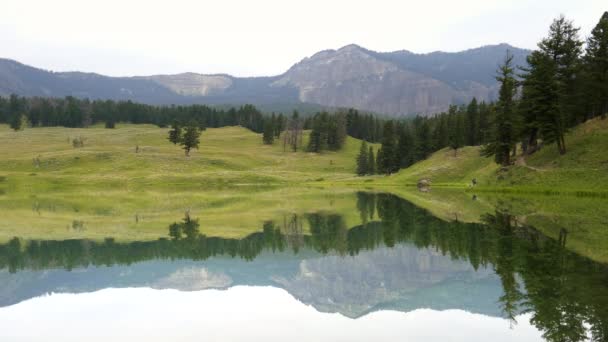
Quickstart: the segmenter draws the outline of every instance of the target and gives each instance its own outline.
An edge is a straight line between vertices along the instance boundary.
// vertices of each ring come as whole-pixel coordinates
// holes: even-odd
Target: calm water
[[[144,339],[153,341],[248,340],[341,341],[397,340],[420,341],[487,341],[490,335],[493,341],[608,341],[608,266],[572,252],[568,247],[568,232],[563,228],[557,239],[549,238],[533,228],[518,224],[518,219],[500,210],[483,216],[484,225],[442,221],[408,202],[392,195],[359,193],[356,198],[357,213],[363,223],[349,228],[344,217],[327,212],[286,215],[281,221],[267,221],[260,231],[239,240],[205,236],[196,218],[188,215],[167,226],[167,237],[154,241],[133,242],[76,240],[56,241],[14,239],[0,245],[0,335],[3,341],[108,341]]]

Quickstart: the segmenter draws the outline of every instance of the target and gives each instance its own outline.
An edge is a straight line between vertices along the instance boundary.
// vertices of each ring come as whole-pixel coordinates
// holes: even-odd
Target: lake
[[[494,341],[608,341],[608,267],[605,256],[605,236],[604,199],[574,198],[560,204],[554,196],[513,199],[505,195],[473,195],[467,192],[401,195],[375,192],[331,193],[327,194],[304,194],[305,199],[274,203],[272,208],[256,209],[259,217],[225,198],[196,202],[169,220],[164,215],[150,219],[150,231],[146,231],[146,219],[157,209],[143,208],[131,217],[145,238],[133,238],[133,227],[123,225],[110,207],[109,211],[69,209],[58,200],[31,199],[16,206],[0,200],[0,213],[19,226],[26,223],[37,229],[10,230],[11,221],[0,224],[0,280],[0,329],[3,341],[101,341],[136,340],[163,341],[237,340],[304,341],[487,341],[489,336]],[[121,227],[129,233],[98,237],[96,227]],[[225,235],[218,234],[217,226],[248,227]],[[579,211],[577,206],[593,201],[592,212]],[[8,213],[21,210],[19,221]],[[44,229],[46,224],[63,228]]]

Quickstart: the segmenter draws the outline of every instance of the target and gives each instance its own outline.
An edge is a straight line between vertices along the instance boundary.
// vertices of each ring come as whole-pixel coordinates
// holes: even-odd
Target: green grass
[[[555,145],[547,145],[535,154],[523,158],[520,154],[516,165],[503,169],[494,163],[492,158],[480,157],[480,147],[465,147],[455,152],[447,147],[433,154],[429,158],[391,176],[371,179],[368,185],[414,185],[422,178],[429,178],[435,187],[449,187],[470,188],[472,179],[477,179],[479,191],[532,193],[543,194],[568,194],[608,196],[608,120],[593,119],[575,128],[565,137],[569,152],[560,156]]]
[[[260,229],[265,220],[282,220],[286,214],[325,210],[342,214],[352,226],[359,223],[354,198],[354,188],[321,190],[323,182],[354,178],[355,158],[361,142],[349,137],[340,152],[313,153],[284,151],[280,141],[271,146],[262,144],[261,136],[241,127],[230,127],[206,130],[201,137],[201,149],[192,151],[189,158],[184,156],[183,150],[167,141],[167,130],[149,125],[119,125],[115,130],[96,127],[81,129],[59,128],[34,128],[15,133],[6,126],[0,127],[0,241],[19,235],[28,238],[87,238],[100,239],[110,236],[123,240],[145,240],[166,236],[168,224],[181,219],[187,210],[201,221],[201,229],[205,234],[229,237],[241,237]],[[69,140],[81,136],[86,139],[84,148],[74,148]],[[307,143],[307,131],[302,142]],[[139,153],[134,152],[139,145]]]
[[[446,220],[478,222],[483,214],[493,212],[496,206],[504,207],[550,236],[555,236],[563,226],[569,230],[569,247],[596,260],[608,262],[605,212],[608,207],[607,200],[601,197],[608,189],[608,121],[593,120],[575,129],[567,137],[569,152],[564,156],[558,155],[555,146],[547,146],[526,160],[526,165],[513,166],[502,172],[491,159],[479,157],[479,147],[465,147],[457,152],[447,149],[439,151],[426,160],[391,176],[355,177],[354,172],[360,141],[349,137],[342,151],[318,154],[284,151],[280,141],[271,146],[263,145],[259,135],[240,127],[209,129],[202,134],[201,147],[186,158],[182,150],[166,140],[167,130],[148,125],[120,125],[114,130],[97,127],[82,129],[56,128],[34,128],[15,133],[6,126],[0,127],[0,242],[14,237],[49,239],[85,238],[100,239],[111,236],[119,240],[148,240],[166,236],[168,224],[181,219],[186,211],[201,221],[201,232],[211,236],[240,237],[261,229],[266,220],[282,221],[287,215],[319,211],[334,212],[343,215],[349,228],[361,223],[354,194],[358,190],[392,192]],[[420,178],[429,178],[434,182],[430,193],[420,193],[413,187]],[[84,148],[73,148],[69,140],[80,135],[87,139]],[[584,197],[532,195],[557,193],[580,194]],[[480,185],[471,188],[470,182],[475,177]]]
[[[183,151],[166,140],[167,130],[149,125],[119,125],[117,129],[106,129],[99,127],[80,129],[58,128],[35,128],[13,133],[7,126],[0,126],[0,185],[5,192],[19,192],[24,191],[34,193],[89,188],[137,189],[220,188],[255,184],[260,185],[297,184],[353,177],[360,140],[348,138],[342,151],[318,154],[284,151],[280,141],[271,146],[262,144],[261,136],[241,127],[230,127],[206,130],[201,137],[201,148],[191,153],[191,157],[185,157]],[[73,148],[69,140],[81,136],[86,139],[85,148]],[[307,144],[307,132],[302,143]],[[134,152],[138,145],[140,153]]]

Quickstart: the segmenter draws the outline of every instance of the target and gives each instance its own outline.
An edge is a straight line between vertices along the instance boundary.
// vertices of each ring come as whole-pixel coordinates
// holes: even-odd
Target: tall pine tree
[[[603,13],[602,17],[591,33],[587,41],[586,54],[584,58],[586,75],[588,81],[586,89],[589,95],[589,100],[591,107],[591,111],[593,116],[601,115],[604,119],[608,113],[608,11]]]
[[[517,88],[517,83],[514,77],[513,55],[508,51],[504,61],[498,70],[498,75],[496,78],[500,85],[499,98],[496,107],[496,112],[493,125],[493,135],[490,141],[482,150],[482,154],[486,156],[494,156],[495,162],[504,166],[511,165],[511,151],[515,145],[517,139],[514,96]]]
[[[395,123],[391,120],[385,123],[383,131],[382,145],[378,152],[377,161],[377,169],[378,173],[389,174],[399,171],[400,162],[399,164],[396,142]]]
[[[368,146],[365,140],[363,140],[361,144],[359,153],[357,157],[357,173],[360,177],[369,173],[369,168],[368,164],[369,160],[368,151]]]

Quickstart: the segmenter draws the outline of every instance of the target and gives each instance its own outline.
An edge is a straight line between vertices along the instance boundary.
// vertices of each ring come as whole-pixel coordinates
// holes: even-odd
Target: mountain
[[[503,59],[507,50],[513,54],[515,65],[524,65],[526,57],[530,51],[501,44],[487,46],[455,53],[437,52],[425,54],[417,54],[407,51],[375,52],[356,45],[348,45],[337,50],[325,50],[303,59],[281,75],[269,77],[257,77],[241,78],[223,74],[204,75],[193,73],[130,77],[110,77],[92,73],[72,72],[53,72],[35,68],[7,59],[0,59],[0,95],[4,96],[13,93],[25,96],[72,96],[94,99],[130,100],[152,104],[185,104],[202,103],[214,105],[251,103],[267,110],[286,110],[295,106],[315,110],[325,107],[352,107],[362,110],[391,115],[430,114],[446,110],[450,104],[462,104],[475,97],[481,100],[491,100],[496,98],[497,84],[494,78],[496,68]]]
[[[226,289],[237,285],[256,286],[270,286],[284,289],[300,301],[322,312],[337,312],[354,319],[379,310],[387,309],[406,312],[422,308],[438,310],[458,309],[501,318],[502,313],[497,303],[502,291],[499,277],[489,268],[474,269],[468,262],[457,260],[430,249],[419,249],[411,244],[402,244],[392,248],[382,247],[372,251],[364,251],[353,257],[324,256],[310,250],[303,250],[296,254],[291,251],[273,253],[265,252],[250,261],[235,258],[218,256],[202,261],[178,260],[151,260],[132,264],[79,268],[70,271],[59,269],[35,270],[25,270],[12,274],[5,270],[0,270],[0,307],[13,305],[22,301],[52,293],[79,293],[92,292],[107,288],[149,287],[156,289],[175,289],[183,291],[199,291],[207,289]]]

